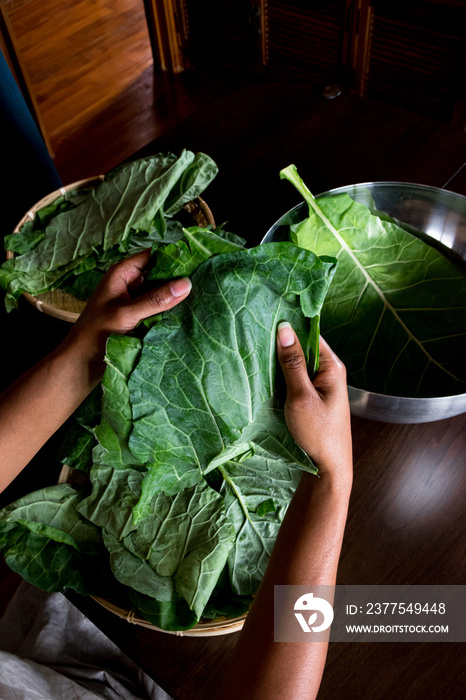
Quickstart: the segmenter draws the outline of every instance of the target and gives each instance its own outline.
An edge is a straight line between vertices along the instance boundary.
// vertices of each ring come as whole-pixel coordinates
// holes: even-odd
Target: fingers
[[[144,270],[146,269],[150,259],[151,249],[149,248],[128,258],[122,260],[114,264],[107,272],[101,283],[105,294],[108,298],[129,296],[128,290],[135,290],[141,285],[144,279]]]
[[[144,273],[150,260],[151,252],[151,248],[148,248],[127,258],[118,263],[118,270],[120,275],[128,285],[136,279],[136,278]]]
[[[277,352],[279,361],[283,371],[287,387],[287,395],[289,400],[303,398],[311,392],[313,392],[313,387],[308,374],[305,357],[300,343],[296,335],[291,326],[288,322],[283,322],[278,324],[277,333]]]
[[[156,314],[161,313],[175,306],[188,296],[192,288],[191,281],[187,278],[181,278],[155,287],[146,293],[130,301],[126,306],[126,313],[130,312],[135,322]]]
[[[278,324],[277,335],[277,348],[278,356],[283,372],[287,386],[288,400],[297,401],[318,395],[323,399],[327,398],[337,392],[346,393],[346,368],[324,339],[320,337],[319,353],[320,357],[318,373],[312,382],[309,377],[304,354],[299,341],[290,324],[286,322]]]
[[[187,278],[174,280],[158,286],[136,297],[132,294],[139,288],[144,280],[144,273],[150,261],[151,249],[149,248],[128,258],[121,260],[110,268],[101,284],[101,302],[106,303],[110,302],[115,317],[114,321],[117,328],[121,328],[121,332],[126,332],[135,327],[140,320],[167,310],[171,308],[187,297],[191,289],[191,281]]]
[[[314,380],[314,387],[323,395],[327,395],[333,391],[340,390],[346,393],[346,369],[343,363],[333,351],[321,335],[320,337],[319,352],[319,370]]]

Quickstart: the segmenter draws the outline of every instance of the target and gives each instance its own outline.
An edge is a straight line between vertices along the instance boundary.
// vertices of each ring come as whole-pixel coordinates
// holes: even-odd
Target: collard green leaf
[[[163,602],[142,594],[133,588],[128,591],[130,599],[143,618],[160,628],[166,630],[187,630],[192,628],[198,621],[196,616],[183,599],[176,599],[173,601]]]
[[[80,551],[87,551],[100,541],[99,534],[95,527],[83,520],[76,511],[76,507],[82,497],[80,493],[66,484],[62,484],[54,486],[50,486],[25,496],[1,510],[1,520],[7,522],[18,522],[27,529],[40,534],[45,534],[51,539],[58,542],[62,542]]]
[[[92,391],[75,412],[74,416],[78,424],[91,429],[95,427],[100,420],[101,414],[102,390],[100,385],[97,385]]]
[[[29,227],[29,230],[24,230],[24,225],[21,233],[9,234],[4,237],[4,244],[5,250],[14,252],[18,254],[25,254],[31,250],[45,237],[45,233],[42,231],[36,231]]]
[[[277,533],[289,503],[303,471],[317,473],[317,469],[303,450],[295,443],[286,426],[282,410],[273,400],[263,406],[255,422],[243,431],[243,438],[248,438],[251,451],[245,454],[243,459],[229,461],[218,468],[224,479],[221,492],[224,496],[227,513],[234,523],[236,532],[236,540],[228,561],[232,589],[235,594],[248,595],[254,594],[265,571]]]
[[[93,488],[90,495],[79,504],[78,511],[81,516],[106,531],[118,540],[123,539],[135,526],[132,519],[132,509],[137,501],[141,490],[142,474],[138,471],[130,468],[124,469],[114,469],[108,465],[95,463],[91,471],[90,476]]]
[[[0,274],[0,284],[7,293],[6,305],[11,309],[17,305],[16,301],[22,292],[37,294],[60,287],[82,300],[88,298],[102,277],[104,271],[114,262],[146,248],[156,249],[159,244],[173,244],[182,238],[182,223],[172,218],[192,196],[196,197],[210,182],[217,172],[216,164],[206,155],[183,151],[178,158],[172,154],[160,154],[118,167],[109,173],[95,189],[89,188],[69,192],[36,214],[35,220],[24,225],[20,233],[7,237],[7,247],[18,254],[15,259],[3,265]]]
[[[263,404],[273,396],[275,383],[275,338],[277,322],[288,320],[306,345],[310,325],[303,315],[318,315],[334,269],[334,263],[320,261],[317,257],[288,243],[272,243],[253,249],[217,256],[206,261],[192,276],[193,289],[187,300],[167,313],[162,324],[154,324],[145,337],[140,361],[133,371],[129,381],[134,426],[129,441],[130,451],[158,476],[145,480],[139,513],[145,512],[146,483],[153,494],[160,473],[165,473],[162,489],[174,494],[186,485],[184,477],[200,479],[214,459],[216,467],[223,452],[226,460],[232,457],[230,447],[242,440],[242,430],[256,418]]]
[[[260,502],[257,506],[255,511],[260,518],[267,514],[276,512],[277,508],[275,503],[273,499],[269,498]]]
[[[105,273],[102,271],[96,269],[92,269],[84,272],[78,275],[73,275],[65,284],[61,286],[63,290],[76,298],[84,301],[88,300],[102,279]]]
[[[59,451],[59,461],[69,467],[89,473],[92,465],[92,452],[97,443],[93,428],[101,421],[101,410],[102,390],[100,385],[97,385],[72,416],[70,428],[66,434]]]
[[[4,290],[8,291],[9,295],[18,297],[24,290],[32,294],[40,294],[52,288],[56,288],[70,276],[75,268],[82,262],[82,259],[76,259],[63,266],[50,271],[45,271],[37,270],[29,272],[18,272],[14,262],[20,258],[7,261],[2,267],[0,278],[0,285]]]
[[[202,619],[232,618],[240,616],[249,611],[253,598],[249,596],[239,596],[232,593],[227,566],[221,573],[215,588],[202,614]]]
[[[99,578],[105,565],[101,554],[94,556],[83,554],[64,543],[55,541],[44,535],[38,534],[32,531],[18,522],[12,522],[0,521],[0,536],[4,558],[8,566],[30,583],[48,592],[60,591],[66,588],[71,588],[84,595],[102,593],[103,588],[100,584]]]
[[[80,517],[76,510],[76,506],[82,496],[68,485],[60,485],[46,488],[28,495],[3,509],[0,514],[0,539],[5,560],[9,567],[21,575],[24,579],[46,591],[55,591],[70,587],[83,594],[102,592],[109,573],[108,565],[102,555],[100,530]]]
[[[197,268],[192,274],[193,290],[188,299],[130,337],[113,336],[108,343],[106,357],[107,367],[102,384],[78,410],[68,452],[75,465],[92,463],[86,498],[76,497],[70,520],[75,526],[59,527],[49,504],[46,518],[33,518],[22,506],[13,509],[15,522],[0,521],[8,533],[7,550],[22,571],[27,557],[21,558],[19,542],[36,549],[47,542],[44,557],[38,556],[32,576],[52,589],[70,584],[82,591],[91,590],[87,578],[89,566],[96,567],[95,552],[105,543],[105,577],[111,567],[113,584],[106,578],[107,590],[126,595],[146,619],[167,630],[189,629],[203,616],[244,613],[262,577],[281,522],[302,470],[316,472],[314,465],[289,434],[276,394],[276,325],[283,320],[290,321],[306,350],[315,345],[318,315],[335,268],[334,260],[321,260],[312,253],[285,242],[242,251],[243,241],[229,234],[196,229],[196,238],[208,253],[199,255],[194,241],[177,246],[182,255],[165,258],[172,275],[172,261]],[[98,537],[86,546],[74,537],[80,526]],[[56,551],[57,567],[49,562]],[[66,565],[76,570],[67,576]]]
[[[109,452],[108,463],[114,466],[135,465],[140,464],[129,448],[128,442],[132,427],[132,412],[128,384],[128,378],[140,355],[142,343],[138,338],[127,336],[115,335],[108,338],[105,361],[107,366],[102,382],[103,393],[102,402],[102,419],[95,429],[95,434],[101,446]]]
[[[175,592],[173,579],[169,576],[159,576],[144,559],[136,555],[129,550],[116,538],[104,531],[103,536],[104,543],[110,554],[110,564],[115,577],[122,583],[145,595],[152,597],[160,603],[174,602],[178,597]]]
[[[232,589],[236,595],[250,595],[255,593],[265,572],[278,531],[289,503],[301,476],[300,470],[281,464],[278,460],[268,459],[262,455],[255,455],[239,463],[227,462],[219,468],[225,480],[222,492],[225,498],[225,506],[227,514],[234,524],[236,535],[235,543],[229,555],[228,564]],[[260,513],[260,504],[273,499],[274,510],[264,513]]]
[[[242,450],[246,457],[250,455],[257,455],[269,460],[275,460],[282,465],[289,465],[314,474],[318,471],[310,458],[293,439],[286,425],[283,410],[277,400],[274,398],[263,404],[254,422],[246,427],[242,434],[242,442],[250,448],[248,453],[247,449]],[[254,468],[250,463],[248,469]]]
[[[178,212],[187,203],[197,198],[217,175],[218,169],[213,160],[207,155],[202,153],[198,153],[191,164],[184,170],[177,184],[170,193],[165,204],[165,215],[172,216]]]
[[[109,467],[94,467],[91,474],[93,489],[91,495],[80,504],[78,513],[103,529],[137,558],[147,564],[153,570],[144,572],[144,588],[137,582],[130,584],[140,592],[163,601],[170,600],[174,593],[185,600],[198,619],[214,588],[219,574],[225,564],[234,539],[234,529],[225,516],[221,496],[204,482],[191,489],[186,489],[172,497],[162,494],[154,496],[150,504],[150,512],[135,526],[132,519],[132,510],[138,499],[142,475],[133,470],[113,470]],[[112,568],[117,579],[126,585],[131,577],[128,571],[141,564],[125,554],[122,550],[113,545],[113,559]],[[120,572],[118,561],[124,569],[124,575]]]
[[[318,254],[335,256],[340,263],[322,312],[322,331],[330,345],[346,364],[351,384],[375,392],[401,396],[422,397],[449,395],[466,392],[466,376],[464,358],[464,343],[466,335],[466,276],[464,271],[433,248],[392,222],[383,220],[345,194],[315,200],[298,176],[293,165],[281,172],[304,196],[310,207],[308,219],[291,227],[291,239],[297,244]]]
[[[38,270],[49,271],[67,264],[72,260],[90,254],[95,246],[100,245],[106,250],[126,239],[131,230],[150,230],[155,216],[164,203],[171,189],[178,180],[182,172],[194,158],[194,154],[185,150],[178,159],[171,154],[155,159],[145,159],[132,163],[127,167],[111,172],[101,184],[86,197],[80,196],[79,204],[71,211],[67,211],[56,217],[47,225],[45,238],[29,253],[18,258],[16,262],[16,269],[26,272]]]
[[[140,232],[132,233],[125,244],[125,250],[120,257],[131,255],[140,251],[151,248],[153,252],[161,246],[170,245],[175,243],[183,238],[183,224],[179,221],[175,219],[166,219],[163,224],[163,233],[159,229],[155,229],[150,233]]]
[[[89,473],[92,465],[92,451],[97,443],[95,436],[92,432],[75,422],[67,432],[64,440],[60,448],[59,457],[59,461],[68,467]]]
[[[183,229],[183,239],[173,244],[159,248],[154,266],[148,275],[148,279],[168,279],[175,277],[190,276],[197,268],[203,262],[214,255],[222,253],[233,252],[241,249],[245,246],[218,235],[215,232],[197,227]]]
[[[216,584],[219,573],[225,565],[228,554],[234,542],[234,530],[232,524],[226,519],[221,496],[203,482],[172,497],[159,495],[153,503],[152,513],[148,516],[123,540],[127,548],[145,558],[153,569],[161,576],[171,576],[174,581],[177,594],[184,598],[199,618]]]

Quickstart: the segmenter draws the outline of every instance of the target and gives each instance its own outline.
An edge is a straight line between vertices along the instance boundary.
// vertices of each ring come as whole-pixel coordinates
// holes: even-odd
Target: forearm
[[[348,477],[339,481],[326,474],[319,478],[304,474],[294,496],[278,535],[267,570],[236,647],[224,688],[222,700],[245,698],[260,700],[275,697],[285,700],[309,700],[317,695],[326,658],[327,644],[322,642],[293,644],[273,642],[274,585],[334,585],[346,520],[351,483]]]
[[[100,368],[85,360],[78,345],[65,340],[58,348],[21,377],[0,396],[0,492],[4,489],[20,472],[45,443],[74,411],[98,382],[100,378]]]
[[[23,376],[0,397],[0,492],[4,489],[18,474],[51,436],[75,410],[101,378],[105,368],[104,358],[106,342],[111,333],[125,334],[133,330],[142,319],[161,313],[175,306],[188,296],[191,288],[191,280],[184,278],[165,283],[139,296],[134,294],[143,281],[143,272],[148,264],[151,252],[149,248],[114,265],[106,274],[66,338],[58,348]]]

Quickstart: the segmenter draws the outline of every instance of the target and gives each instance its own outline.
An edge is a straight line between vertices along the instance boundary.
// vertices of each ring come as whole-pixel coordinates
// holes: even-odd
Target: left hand
[[[124,334],[134,329],[142,319],[166,311],[179,303],[187,297],[191,289],[191,281],[187,278],[177,279],[157,286],[140,296],[134,296],[134,292],[138,289],[144,280],[144,271],[150,259],[150,248],[117,263],[110,268],[90,298],[85,308],[63,343],[68,346],[72,345],[80,354],[83,361],[88,363],[96,374],[103,374],[106,341],[111,333]]]

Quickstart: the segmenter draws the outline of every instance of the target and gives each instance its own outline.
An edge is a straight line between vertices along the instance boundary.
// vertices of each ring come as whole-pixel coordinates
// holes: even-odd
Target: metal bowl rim
[[[455,399],[466,398],[466,393],[435,397],[406,397],[387,394],[383,394],[348,385],[348,389],[363,395],[373,396],[375,399],[388,400],[392,399],[406,404],[413,403],[419,406],[435,403],[439,404],[446,402],[450,402]],[[388,186],[413,186],[420,189],[438,192],[444,192],[460,199],[464,200],[466,205],[466,196],[453,192],[453,191],[422,184],[398,181],[370,181],[361,183],[355,183],[348,185],[341,186],[322,192],[315,196],[316,199],[327,194],[334,194],[349,188],[361,187],[365,187],[373,185]],[[270,231],[277,225],[279,221],[289,214],[305,204],[304,200],[285,212],[268,230],[260,243],[263,244]]]
[[[353,187],[367,187],[372,185],[383,186],[408,186],[415,187],[420,189],[438,192],[444,192],[453,196],[459,199],[465,200],[466,204],[466,196],[460,194],[447,189],[435,187],[435,186],[421,184],[412,182],[400,181],[366,181],[368,182],[355,183],[348,185],[344,185],[322,192],[314,197],[317,198],[327,194],[334,194],[340,190],[344,190]]]

